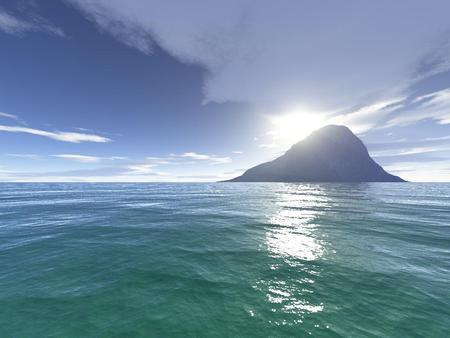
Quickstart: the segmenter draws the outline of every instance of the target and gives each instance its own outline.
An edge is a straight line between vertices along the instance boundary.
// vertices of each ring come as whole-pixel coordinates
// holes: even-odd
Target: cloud
[[[186,161],[193,162],[206,162],[210,164],[224,164],[232,162],[232,159],[229,157],[221,157],[214,155],[203,154],[195,152],[187,152],[180,154],[170,154],[166,156],[154,157],[155,156],[147,157],[145,159],[155,165],[176,164],[186,164]]]
[[[387,100],[384,100],[367,105],[360,108],[353,112],[338,115],[333,117],[328,120],[328,123],[345,125],[352,129],[353,132],[358,133],[363,133],[374,127],[384,117],[392,112],[404,107],[405,103],[406,97],[400,97]]]
[[[422,154],[436,152],[450,151],[450,145],[443,145],[439,146],[428,146],[416,147],[406,148],[399,150],[391,150],[379,151],[371,152],[371,155],[375,157],[395,157],[409,155]]]
[[[424,139],[424,141],[437,141],[446,140],[450,140],[450,135],[446,135],[448,136],[434,137],[429,137]]]
[[[387,122],[387,126],[396,126],[400,125],[402,126],[426,119],[432,119],[441,124],[450,124],[450,87],[442,90],[417,97],[413,102],[413,105],[403,112],[393,117]]]
[[[83,163],[95,163],[106,160],[123,160],[126,158],[124,157],[115,156],[109,157],[100,157],[84,155],[74,154],[55,154],[57,155],[52,155],[50,156],[55,157]]]
[[[243,151],[236,150],[231,152],[234,154],[243,154]]]
[[[71,154],[60,154],[58,155],[51,155],[54,157],[71,160],[72,161],[80,162],[85,163],[95,163],[100,161],[101,160],[97,157],[81,155]]]
[[[151,162],[155,164],[169,164],[173,163],[174,158],[173,156],[169,156],[167,157],[146,157],[146,160]]]
[[[190,158],[196,160],[206,160],[210,159],[210,157],[209,155],[194,153],[196,152],[188,152],[183,154],[180,156]]]
[[[25,19],[22,19],[12,15],[4,11],[0,7],[0,30],[4,31],[4,32],[9,34],[20,35],[26,32],[43,32],[57,36],[64,37],[64,33],[61,28],[55,26],[50,23],[39,15],[35,14]]]
[[[258,147],[263,148],[275,148],[279,145],[275,143],[266,143],[264,144],[259,144]]]
[[[38,160],[42,159],[42,157],[36,154],[7,154],[7,156],[15,157],[20,158],[36,160]]]
[[[211,163],[212,164],[220,164],[229,163],[233,160],[229,157],[218,157],[214,155],[201,154],[194,152],[187,152],[180,155],[182,157],[200,161],[207,161]]]
[[[154,173],[153,172],[153,168],[156,166],[153,164],[135,164],[137,165],[132,165],[127,167],[128,171],[129,174],[146,175]]]
[[[102,143],[111,142],[112,140],[103,136],[92,134],[79,133],[71,132],[64,132],[56,131],[52,132],[43,130],[19,126],[12,126],[0,125],[0,131],[10,132],[15,133],[24,133],[41,136],[60,141],[74,143],[87,142],[91,142]]]
[[[18,116],[12,114],[1,112],[0,113],[0,117],[2,117],[15,120],[18,121],[19,121],[19,120]]]
[[[445,0],[411,1],[406,4],[389,0],[372,2],[350,1],[341,2],[331,1],[322,2],[286,1],[282,3],[266,0],[259,1],[245,0],[218,1],[204,0],[193,1],[145,0],[124,1],[120,0],[71,0],[79,8],[104,31],[108,32],[124,43],[146,53],[152,53],[151,43],[155,42],[164,50],[182,62],[199,65],[205,69],[204,102],[249,102],[268,109],[297,103],[313,111],[325,111],[348,108],[366,102],[376,102],[398,96],[413,83],[436,70],[443,71],[449,68],[450,44],[442,42],[448,37],[450,4]],[[435,62],[424,65],[424,59],[436,54]]]
[[[7,33],[12,34],[23,33],[23,32],[28,30],[32,30],[32,25],[13,16],[5,12],[0,12],[0,29]]]

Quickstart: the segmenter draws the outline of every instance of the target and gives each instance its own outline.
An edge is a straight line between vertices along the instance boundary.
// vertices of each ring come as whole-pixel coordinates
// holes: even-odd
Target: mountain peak
[[[348,127],[339,125],[329,125],[315,131],[303,140],[295,144],[283,155],[272,161],[261,164],[246,171],[243,175],[230,180],[234,182],[404,182],[401,178],[388,173],[371,158],[364,144]]]
[[[354,136],[353,132],[347,127],[343,125],[337,125],[331,124],[323,127],[314,131],[312,134],[329,133],[340,133],[344,134],[345,133],[350,134]]]

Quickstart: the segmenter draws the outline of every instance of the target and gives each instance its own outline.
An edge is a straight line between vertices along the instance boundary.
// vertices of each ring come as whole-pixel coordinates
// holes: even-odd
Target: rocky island
[[[227,182],[405,182],[402,178],[389,174],[371,158],[363,142],[346,126],[329,125],[314,132],[308,137],[292,146],[286,153],[270,162],[263,163],[247,170],[244,174]]]

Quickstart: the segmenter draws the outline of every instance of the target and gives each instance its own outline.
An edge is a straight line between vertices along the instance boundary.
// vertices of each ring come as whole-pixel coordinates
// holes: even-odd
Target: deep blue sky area
[[[316,128],[331,123],[348,125],[367,145],[372,156],[393,173],[412,180],[446,181],[450,179],[450,78],[448,52],[450,44],[445,34],[445,17],[439,11],[421,14],[422,25],[413,25],[412,17],[384,2],[370,13],[353,1],[323,22],[298,23],[305,10],[315,14],[331,10],[329,3],[299,8],[295,1],[275,10],[265,0],[257,7],[247,1],[222,4],[217,8],[207,2],[195,1],[189,6],[181,2],[135,1],[0,1],[0,180],[8,181],[211,181],[232,177],[248,167],[275,157]],[[377,30],[377,14],[391,8],[385,28]],[[422,13],[420,5],[412,1],[410,11]],[[375,47],[362,45],[364,38],[374,41]],[[450,9],[444,2],[436,2],[441,10]],[[382,53],[383,48],[390,48],[392,55]],[[379,57],[373,60],[371,54],[380,52]]]

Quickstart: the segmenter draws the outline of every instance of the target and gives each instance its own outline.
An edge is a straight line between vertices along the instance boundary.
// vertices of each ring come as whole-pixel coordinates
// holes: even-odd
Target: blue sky
[[[5,181],[214,181],[234,177],[246,168],[275,157],[315,128],[331,123],[346,124],[365,142],[372,156],[389,171],[412,181],[450,181],[450,23],[448,19],[450,4],[446,1],[379,1],[375,3],[320,1],[195,1],[130,1],[108,0],[38,1],[0,1],[0,75],[0,180]]]

